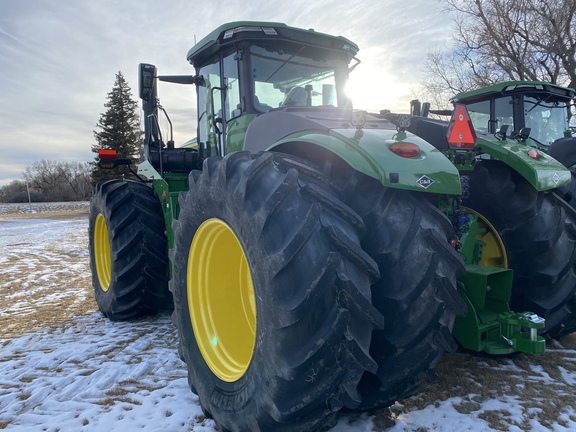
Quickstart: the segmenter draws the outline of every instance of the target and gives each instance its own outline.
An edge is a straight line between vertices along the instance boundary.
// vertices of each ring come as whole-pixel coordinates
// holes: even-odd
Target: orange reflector
[[[416,144],[410,143],[406,143],[398,143],[392,144],[389,148],[392,152],[399,156],[406,158],[414,157],[420,155],[420,148]]]
[[[467,110],[464,104],[456,104],[450,122],[447,134],[447,140],[451,149],[469,149],[473,148],[476,141],[476,134]]]
[[[117,153],[116,150],[115,150],[102,149],[98,150],[98,155],[100,159],[112,159],[116,158]]]
[[[106,163],[102,161],[101,160],[98,164],[99,167],[103,169],[111,169],[115,168],[115,164],[113,162],[111,163]]]
[[[533,149],[529,149],[527,153],[529,157],[535,160],[538,160],[540,155],[538,151],[539,150]]]

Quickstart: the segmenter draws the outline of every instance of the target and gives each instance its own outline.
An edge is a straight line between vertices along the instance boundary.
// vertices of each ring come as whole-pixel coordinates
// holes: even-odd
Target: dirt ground
[[[454,407],[459,413],[474,415],[488,422],[490,427],[499,431],[510,431],[510,425],[514,425],[523,431],[537,431],[556,430],[554,424],[570,429],[569,425],[562,420],[562,414],[566,415],[567,410],[576,407],[576,394],[574,390],[576,370],[576,333],[560,339],[548,341],[545,354],[534,355],[518,354],[507,356],[491,356],[463,351],[444,355],[437,368],[437,380],[423,384],[413,396],[398,403],[392,407],[377,413],[375,422],[376,430],[383,431],[394,424],[394,419],[403,413],[423,409],[454,397],[462,399]],[[492,410],[485,407],[486,402],[496,399],[520,401],[522,417],[500,407]],[[576,416],[568,414],[569,419],[576,423]],[[428,432],[434,429],[422,428],[417,432]]]
[[[576,405],[576,335],[570,335],[558,341],[548,341],[546,354],[539,355],[518,355],[494,357],[461,351],[445,355],[438,366],[438,380],[426,383],[411,397],[375,414],[374,431],[384,431],[393,426],[396,418],[404,413],[439,405],[450,398],[457,398],[458,402],[452,405],[458,412],[484,419],[493,430],[508,431],[512,425],[524,431],[556,430],[558,425],[568,427],[568,423],[563,418],[576,422],[573,412]],[[87,250],[87,234],[84,229],[76,238],[66,239],[66,243],[56,242],[42,246],[42,252],[31,251],[24,245],[22,251],[0,255],[0,298],[2,302],[0,322],[4,338],[13,338],[43,328],[60,325],[74,317],[98,310],[92,291]],[[15,218],[38,219],[51,219],[70,222],[81,221],[84,227],[88,212],[87,203],[79,206],[37,206],[32,211],[21,206],[6,207],[0,204],[0,225]],[[522,411],[521,416],[499,406],[491,410],[486,408],[486,401],[495,400],[519,400]],[[418,427],[417,432],[433,431],[434,427]]]
[[[10,248],[0,263],[0,298],[2,302],[0,317],[0,325],[3,337],[15,337],[32,331],[61,323],[73,317],[98,310],[92,291],[87,252],[87,236],[84,228],[74,239],[65,239],[71,242],[65,244],[58,242],[41,245],[41,253],[27,245],[28,240],[32,246],[35,239],[24,237],[21,244],[10,244]],[[33,203],[31,207],[27,204],[0,204],[0,224],[16,219],[87,220],[88,214],[88,202],[81,203]]]

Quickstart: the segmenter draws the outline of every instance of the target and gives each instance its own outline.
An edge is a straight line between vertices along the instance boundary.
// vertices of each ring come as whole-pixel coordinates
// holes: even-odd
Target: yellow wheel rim
[[[242,377],[250,365],[256,341],[256,303],[252,278],[245,253],[233,230],[222,220],[213,218],[205,221],[198,229],[191,244],[187,268],[187,293],[189,312],[197,344],[206,363],[216,376],[226,382],[234,382]]]
[[[98,214],[95,221],[93,237],[93,250],[97,275],[100,287],[105,292],[109,290],[111,278],[111,259],[110,246],[107,227],[105,219],[102,214]]]
[[[472,209],[466,208],[466,210],[478,217],[477,221],[479,232],[475,239],[481,241],[485,244],[482,250],[482,255],[478,265],[485,266],[490,266],[502,268],[508,268],[508,264],[506,250],[503,242],[498,232],[492,224],[484,216]]]

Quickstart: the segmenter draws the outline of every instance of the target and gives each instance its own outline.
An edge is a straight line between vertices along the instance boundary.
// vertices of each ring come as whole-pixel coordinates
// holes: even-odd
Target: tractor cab
[[[359,48],[347,39],[295,28],[279,23],[233,22],[219,27],[200,41],[188,52],[187,59],[195,69],[195,76],[157,76],[155,66],[140,64],[140,96],[143,100],[144,113],[147,118],[145,144],[147,158],[158,169],[161,163],[164,171],[170,164],[166,157],[168,153],[191,153],[190,164],[185,164],[187,170],[193,169],[197,163],[207,157],[242,150],[247,128],[254,118],[270,111],[294,108],[305,110],[315,107],[350,109],[351,103],[344,90],[349,74],[349,66]],[[157,124],[157,114],[160,107],[156,95],[156,78],[162,81],[184,84],[195,84],[197,89],[198,125],[195,149],[171,149],[171,143],[163,144]],[[182,158],[173,166],[182,167]],[[162,158],[156,152],[165,153]]]
[[[534,82],[514,81],[494,85],[477,90],[456,95],[451,101],[458,103],[466,104],[476,130],[488,134],[506,134],[510,136],[518,136],[529,137],[537,147],[547,148],[558,139],[564,137],[565,132],[569,130],[568,113],[567,108],[574,96],[574,90],[543,82]]]
[[[509,137],[521,139],[531,146],[543,150],[569,168],[576,163],[576,140],[572,136],[569,123],[569,109],[575,93],[573,89],[563,87],[544,82],[514,81],[494,85],[470,92],[458,94],[451,100],[455,103],[461,103],[466,105],[475,128],[478,132],[493,135],[500,139],[505,139]]]

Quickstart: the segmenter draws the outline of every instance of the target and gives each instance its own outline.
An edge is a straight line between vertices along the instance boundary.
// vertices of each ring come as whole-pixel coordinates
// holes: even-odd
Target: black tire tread
[[[91,259],[92,281],[95,291],[95,295],[100,311],[111,320],[123,320],[155,313],[163,309],[171,309],[172,305],[171,295],[168,289],[168,256],[164,220],[159,201],[153,189],[141,183],[124,180],[112,180],[96,185],[90,207],[89,226],[89,238]],[[112,272],[109,291],[105,292],[100,288],[93,257],[93,231],[97,214],[103,214],[109,233]]]
[[[370,354],[378,362],[378,371],[374,374],[366,373],[360,384],[362,400],[359,410],[373,410],[392,405],[397,400],[410,396],[422,380],[435,377],[435,368],[442,355],[447,351],[454,351],[457,346],[451,335],[455,315],[464,315],[466,308],[456,289],[457,278],[464,274],[464,264],[449,243],[454,230],[447,218],[420,194],[416,195],[407,191],[385,188],[377,181],[357,173],[353,175],[346,175],[346,185],[341,185],[346,195],[345,201],[361,215],[368,229],[361,245],[377,263],[381,277],[372,287],[372,300],[374,305],[383,315],[386,321],[385,328],[373,331]]]
[[[363,372],[376,370],[376,364],[369,355],[370,336],[374,328],[383,325],[382,317],[375,308],[366,310],[366,304],[370,304],[370,281],[377,269],[369,256],[361,251],[356,227],[349,220],[359,220],[352,210],[343,218],[346,207],[340,203],[330,186],[330,180],[319,172],[299,171],[288,158],[268,153],[253,155],[244,152],[205,159],[202,173],[192,172],[189,178],[190,191],[180,195],[180,218],[174,222],[175,245],[171,253],[174,275],[170,285],[175,301],[175,315],[180,337],[180,350],[187,364],[191,388],[197,391],[202,405],[225,431],[316,431],[335,425],[335,412],[344,406],[353,408],[361,402],[357,387]],[[224,385],[211,374],[197,350],[187,311],[185,289],[186,279],[182,271],[195,230],[202,222],[211,217],[219,217],[231,226],[243,244],[253,275],[258,302],[259,327],[264,334],[259,336],[251,366],[241,381],[266,379],[270,386],[258,385],[248,404],[226,411],[210,398],[215,388]],[[258,370],[264,355],[260,344],[274,347],[265,353],[267,363],[274,366]],[[330,230],[346,237],[346,241],[334,242]],[[261,327],[259,319],[267,319],[266,329]],[[311,184],[315,194],[306,193]]]

